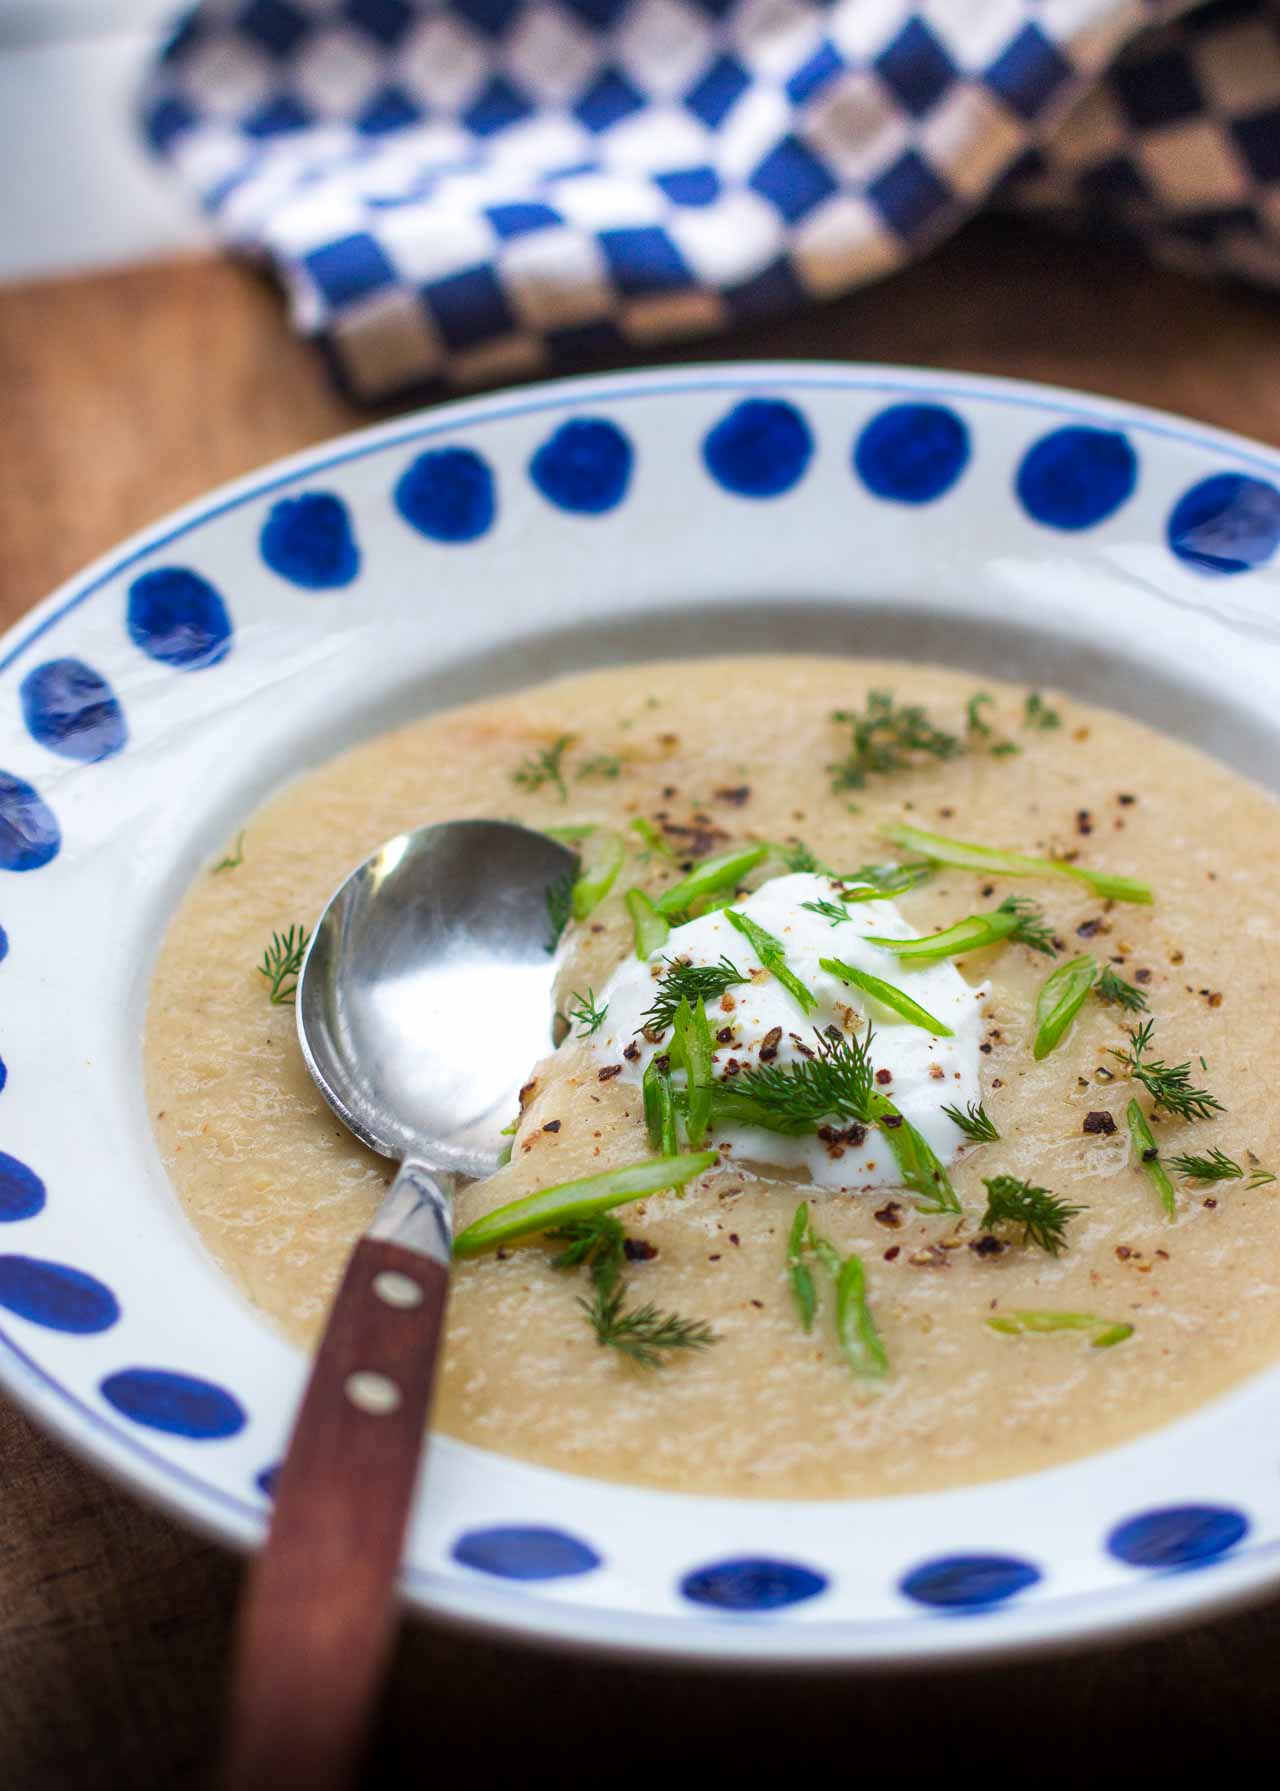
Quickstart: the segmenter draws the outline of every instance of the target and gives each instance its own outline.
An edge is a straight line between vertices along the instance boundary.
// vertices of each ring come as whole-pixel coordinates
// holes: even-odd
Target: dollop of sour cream
[[[588,1042],[602,1063],[623,1065],[620,1079],[639,1084],[649,1060],[669,1047],[670,1035],[655,1044],[643,1032],[644,1018],[670,959],[715,966],[723,956],[751,980],[707,1005],[714,1046],[713,1073],[723,1079],[733,1059],[743,1068],[759,1066],[761,1049],[778,1028],[782,1031],[766,1061],[782,1068],[814,1048],[814,1032],[834,1026],[847,1036],[865,1036],[869,1021],[874,1030],[870,1057],[882,1091],[917,1128],[944,1165],[956,1157],[964,1136],[942,1109],[980,1100],[980,1047],[988,985],[969,985],[949,961],[907,969],[890,950],[869,943],[866,934],[908,939],[917,935],[890,899],[843,904],[849,919],[837,923],[804,907],[805,902],[838,901],[836,884],[819,874],[799,873],[776,878],[733,905],[782,942],[788,967],[816,997],[817,1005],[807,1016],[721,909],[673,928],[665,945],[645,961],[632,956],[616,969],[598,1000],[607,1010],[603,1025]],[[757,1128],[713,1127],[710,1141],[745,1163],[808,1172],[813,1185],[832,1191],[859,1191],[901,1184],[894,1161],[881,1133],[872,1128],[859,1142],[856,1129],[836,1120],[822,1136],[788,1137]],[[953,1033],[938,1038],[819,967],[823,957],[837,959],[903,990]]]

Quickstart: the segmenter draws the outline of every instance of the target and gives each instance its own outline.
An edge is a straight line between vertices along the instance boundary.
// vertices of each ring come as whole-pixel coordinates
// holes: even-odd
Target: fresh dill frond
[[[1031,691],[1024,702],[1023,723],[1024,727],[1041,731],[1051,731],[1061,727],[1061,717],[1059,713],[1047,705],[1039,691]]]
[[[1139,987],[1123,978],[1109,966],[1103,966],[1093,986],[1093,993],[1105,1003],[1118,1006],[1130,1012],[1147,1011],[1148,1004],[1145,992]]]
[[[841,899],[847,902],[894,896],[905,893],[917,887],[935,874],[937,866],[928,860],[903,864],[864,865],[851,873],[841,874],[839,881],[847,887],[842,892]]]
[[[1003,757],[1008,756],[1015,756],[1021,753],[1022,749],[1015,741],[1002,741],[993,745],[990,749],[991,756]]]
[[[621,774],[623,763],[621,758],[615,755],[599,754],[585,759],[575,772],[575,781],[615,781]]]
[[[1023,1243],[1036,1245],[1055,1257],[1065,1242],[1066,1227],[1070,1220],[1086,1209],[1063,1202],[1049,1190],[1006,1174],[984,1180],[988,1196],[987,1206],[980,1223],[982,1230],[989,1231],[998,1225],[1021,1226]]]
[[[805,902],[800,905],[802,909],[809,911],[828,919],[832,926],[849,921],[851,917],[846,909],[838,903],[825,900],[814,902]]]
[[[705,1321],[688,1319],[676,1314],[659,1310],[651,1301],[631,1310],[625,1307],[623,1290],[620,1286],[607,1293],[599,1289],[592,1299],[581,1298],[578,1303],[602,1347],[612,1348],[641,1368],[652,1369],[663,1366],[670,1351],[703,1349],[718,1341],[716,1333]]]
[[[283,935],[273,932],[270,945],[264,952],[258,971],[270,984],[269,1001],[279,1006],[295,1001],[298,981],[309,941],[309,932],[305,926],[290,926]]]
[[[829,767],[834,792],[864,788],[870,777],[916,768],[925,760],[948,761],[964,753],[962,741],[931,722],[924,707],[914,704],[898,705],[890,691],[870,691],[863,711],[836,710],[831,719],[850,728],[849,750],[844,758]]]
[[[612,1294],[621,1276],[626,1242],[623,1226],[607,1212],[574,1219],[546,1233],[548,1238],[565,1242],[566,1247],[552,1258],[552,1267],[565,1270],[586,1266],[596,1289],[605,1296]]]
[[[239,868],[244,860],[244,843],[246,835],[246,830],[241,830],[237,836],[234,847],[232,852],[225,856],[212,867],[212,875]]]
[[[526,755],[511,778],[514,784],[532,793],[549,784],[557,790],[561,801],[567,801],[568,794],[563,771],[564,754],[573,743],[574,736],[569,733],[560,736],[549,746]]]
[[[545,898],[550,932],[545,948],[548,954],[554,954],[572,915],[574,886],[576,881],[576,873],[570,870],[547,885]]]
[[[794,840],[787,842],[770,842],[770,849],[790,873],[810,873],[831,874],[804,842]]]
[[[1210,1183],[1244,1178],[1245,1172],[1242,1167],[1217,1147],[1204,1156],[1184,1153],[1167,1159],[1169,1167],[1178,1172],[1184,1179]]]
[[[593,989],[589,988],[585,996],[576,990],[571,992],[570,999],[573,1004],[567,1008],[567,1016],[578,1023],[578,1038],[585,1037],[599,1030],[605,1020],[608,1010],[608,1003],[597,1006]]]
[[[870,1032],[865,1041],[833,1033],[815,1033],[817,1051],[812,1058],[798,1058],[785,1065],[755,1065],[744,1070],[730,1080],[714,1084],[713,1114],[793,1136],[813,1131],[829,1119],[841,1119],[869,1126],[876,1118],[874,1075],[869,1053]]]
[[[994,1142],[999,1140],[1000,1134],[986,1112],[983,1104],[971,1102],[963,1112],[958,1106],[944,1106],[942,1110],[957,1126],[967,1138],[974,1142]]]
[[[655,1042],[665,1034],[682,1002],[688,1000],[691,1006],[700,1007],[707,1002],[718,999],[731,988],[749,983],[751,979],[739,971],[723,954],[718,964],[702,966],[690,964],[682,960],[664,959],[668,967],[657,985],[652,1003],[642,1016],[642,1031]]]
[[[969,734],[988,737],[992,734],[991,725],[981,716],[982,706],[993,706],[995,700],[991,694],[982,690],[970,697],[966,705],[966,729]]]
[[[1246,1186],[1247,1190],[1251,1191],[1269,1185],[1275,1184],[1277,1180],[1276,1173],[1260,1168],[1255,1168],[1250,1171]]]
[[[1192,1085],[1190,1061],[1172,1066],[1159,1059],[1148,1060],[1146,1055],[1151,1045],[1154,1021],[1148,1020],[1140,1028],[1128,1030],[1132,1048],[1127,1052],[1114,1047],[1108,1048],[1126,1067],[1131,1077],[1142,1085],[1151,1096],[1156,1105],[1175,1117],[1187,1120],[1206,1118],[1226,1109],[1210,1092]]]
[[[1017,916],[1017,925],[1008,936],[1011,941],[1021,943],[1038,952],[1054,957],[1059,955],[1052,930],[1044,921],[1041,909],[1028,898],[1009,896],[1002,901],[996,911]]]

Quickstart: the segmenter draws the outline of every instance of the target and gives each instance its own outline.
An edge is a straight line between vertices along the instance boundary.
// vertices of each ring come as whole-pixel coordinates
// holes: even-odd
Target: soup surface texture
[[[1112,902],[1062,875],[1011,876],[945,866],[894,901],[921,935],[1019,896],[1036,902],[1064,960],[1089,953],[1149,1003],[1149,1016],[1089,995],[1055,1050],[1035,1062],[1036,999],[1053,961],[1016,940],[952,960],[981,1009],[980,1097],[999,1139],[962,1145],[949,1169],[964,1215],[928,1214],[902,1189],[834,1192],[734,1150],[686,1188],[615,1209],[630,1244],[621,1279],[626,1311],[648,1302],[714,1329],[714,1345],[673,1351],[648,1370],[599,1342],[578,1301],[593,1292],[587,1269],[553,1266],[558,1247],[535,1237],[457,1266],[435,1424],[457,1438],[565,1470],[675,1490],[760,1497],[849,1497],[920,1491],[1034,1471],[1125,1440],[1188,1411],[1280,1355],[1280,1190],[1257,1173],[1280,1165],[1280,1121],[1268,1068],[1280,1052],[1280,931],[1268,899],[1280,885],[1280,805],[1202,754],[1110,712],[919,664],[793,657],[674,661],[588,673],[435,716],[350,751],[279,793],[248,821],[238,854],[197,878],[159,951],[146,1035],[147,1095],[163,1159],[194,1227],[246,1296],[302,1344],[314,1339],[344,1260],[392,1175],[332,1118],[307,1077],[289,1004],[273,1004],[258,965],[273,933],[313,922],[336,885],[385,837],[426,822],[469,816],[511,817],[540,828],[593,824],[625,838],[626,861],[607,898],[564,937],[559,1009],[595,1002],[634,949],[626,889],[662,894],[692,862],[759,840],[786,846],[743,880],[750,888],[807,862],[798,847],[841,872],[917,857],[883,836],[896,823],[1142,879],[1155,891],[1151,906]],[[509,1166],[459,1196],[458,1225],[533,1191],[651,1155],[635,1069],[582,1018],[532,1076]],[[814,1226],[842,1257],[857,1252],[890,1372],[877,1380],[856,1375],[838,1344],[832,1279],[811,1260],[819,1310],[806,1332],[788,1273],[788,1232],[806,1194]],[[855,725],[877,690],[923,710],[961,750],[906,748],[902,768],[849,764]],[[989,1178],[1022,1180],[1077,1208],[1053,1254],[1007,1223],[982,1227]],[[1127,1028],[1154,1019],[1147,1059],[1180,1066],[1223,1105],[1200,1119],[1172,1118],[1126,1070]],[[1132,1096],[1149,1117],[1177,1197],[1172,1222],[1125,1126]],[[988,1322],[1023,1311],[1086,1314],[1094,1327],[1008,1334]],[[1218,1182],[1188,1180],[1169,1160],[1220,1148],[1244,1173]],[[857,902],[830,923],[831,940],[863,932]],[[746,937],[735,937],[734,964],[759,966]],[[1133,1326],[1122,1342],[1094,1346],[1114,1326]]]

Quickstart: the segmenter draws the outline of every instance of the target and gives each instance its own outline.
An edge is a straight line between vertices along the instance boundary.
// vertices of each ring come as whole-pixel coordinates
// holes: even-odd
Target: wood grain
[[[365,1237],[352,1253],[329,1314],[276,1487],[269,1540],[250,1570],[238,1629],[228,1751],[223,1776],[225,1791],[273,1791],[294,1784],[316,1791],[346,1791],[359,1760],[392,1639],[396,1610],[394,1591],[435,1377],[438,1347],[448,1295],[448,1271],[443,1265],[386,1240]],[[352,1382],[360,1377],[397,1402],[388,1410],[362,1402]],[[417,1304],[380,1298],[379,1277],[395,1275]]]
[[[998,1784],[1030,1773],[1048,1783],[1110,1782],[1261,1763],[1273,1758],[1280,1602],[1179,1635],[1068,1658],[873,1681],[814,1671],[770,1679],[557,1657],[422,1623],[403,1633],[365,1785],[376,1791],[452,1767],[483,1786],[633,1782],[674,1766],[753,1782],[856,1773],[908,1783],[968,1763]],[[329,389],[313,352],[290,337],[275,294],[256,274],[220,261],[188,260],[0,293],[0,620],[5,623],[122,536],[217,483],[367,419]],[[218,1745],[238,1562],[113,1489],[0,1402],[0,1785],[11,1791],[206,1785]],[[890,283],[788,322],[761,324],[666,359],[762,356],[900,360],[1042,379],[1146,402],[1280,443],[1280,310],[1264,298],[1154,271],[1127,249],[1074,244],[1020,224],[987,221]]]

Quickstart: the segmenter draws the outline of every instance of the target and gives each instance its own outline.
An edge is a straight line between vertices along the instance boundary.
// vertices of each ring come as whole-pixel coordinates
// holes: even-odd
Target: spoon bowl
[[[349,876],[328,904],[315,930],[297,987],[299,1041],[309,1070],[331,1108],[360,1140],[383,1155],[474,1177],[492,1173],[500,1159],[502,1132],[517,1112],[519,1091],[532,1063],[548,1047],[555,949],[547,893],[575,873],[575,856],[557,841],[514,824],[471,819],[422,828],[387,841]]]

